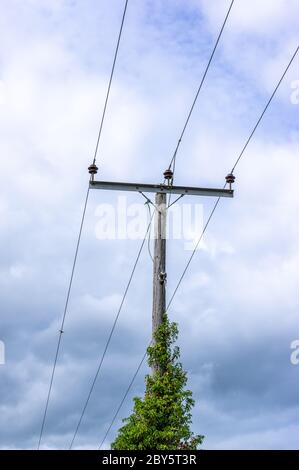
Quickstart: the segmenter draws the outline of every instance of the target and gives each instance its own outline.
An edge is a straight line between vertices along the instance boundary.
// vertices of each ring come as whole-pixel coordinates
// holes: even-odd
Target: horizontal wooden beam
[[[159,185],[139,183],[110,182],[100,181],[90,181],[90,188],[93,189],[114,190],[117,191],[129,191],[155,193],[168,193],[182,195],[207,196],[220,197],[233,197],[234,191],[229,189],[200,188],[196,187],[172,186],[161,184]]]

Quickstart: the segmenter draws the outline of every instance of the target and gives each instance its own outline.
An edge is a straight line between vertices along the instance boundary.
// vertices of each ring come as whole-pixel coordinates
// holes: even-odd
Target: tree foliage
[[[118,434],[110,448],[117,450],[174,450],[178,449],[195,450],[203,440],[203,436],[193,434],[190,429],[192,421],[191,409],[194,405],[191,391],[185,389],[187,381],[187,375],[179,361],[180,355],[180,349],[173,345],[178,335],[177,323],[170,323],[165,313],[162,325],[155,333],[155,342],[147,349],[148,365],[154,369],[153,375],[146,375],[146,389],[144,398],[135,397],[133,412],[130,417],[124,419],[124,426],[119,429]]]

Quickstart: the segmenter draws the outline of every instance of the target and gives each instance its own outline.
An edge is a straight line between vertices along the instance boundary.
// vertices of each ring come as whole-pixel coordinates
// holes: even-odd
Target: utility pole
[[[164,313],[166,312],[166,282],[167,278],[166,267],[166,210],[166,193],[156,193],[155,200],[155,226],[154,249],[153,278],[153,297],[152,320],[152,332],[153,338],[155,332],[162,322]]]
[[[164,313],[166,313],[166,282],[167,278],[166,265],[166,227],[167,211],[166,202],[167,194],[206,196],[219,197],[233,197],[234,193],[231,186],[235,179],[234,175],[230,174],[226,176],[226,182],[229,186],[229,189],[200,188],[194,187],[175,186],[172,184],[173,178],[173,172],[169,169],[164,172],[164,179],[169,182],[166,184],[155,184],[133,183],[115,182],[95,181],[94,177],[98,170],[97,165],[93,164],[89,168],[89,172],[91,176],[90,183],[90,189],[96,189],[126,191],[133,191],[141,193],[155,193],[155,229],[154,252],[153,281],[153,297],[152,320],[152,330],[153,338],[155,332],[162,322]]]

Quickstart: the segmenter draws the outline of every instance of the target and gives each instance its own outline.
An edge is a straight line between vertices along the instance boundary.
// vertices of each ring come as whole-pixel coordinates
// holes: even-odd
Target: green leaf
[[[124,425],[119,430],[116,438],[110,448],[117,450],[174,450],[178,449],[191,450],[196,450],[203,440],[204,436],[193,434],[190,428],[192,423],[191,409],[194,405],[191,390],[184,390],[187,382],[187,375],[179,361],[180,351],[178,347],[173,345],[178,336],[178,328],[176,323],[170,323],[166,314],[161,325],[154,335],[155,342],[147,350],[147,357],[149,366],[155,369],[154,373],[145,377],[146,388],[144,398],[134,397],[134,408],[132,414],[123,420]]]

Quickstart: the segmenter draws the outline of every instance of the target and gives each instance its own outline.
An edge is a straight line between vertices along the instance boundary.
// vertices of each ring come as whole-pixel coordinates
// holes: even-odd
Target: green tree
[[[180,355],[180,348],[172,346],[178,336],[178,328],[176,323],[170,323],[165,313],[162,324],[156,332],[154,343],[147,349],[148,365],[154,368],[154,374],[146,376],[146,389],[144,398],[135,397],[133,412],[130,417],[124,419],[124,426],[119,429],[117,437],[110,447],[116,450],[174,450],[178,449],[195,450],[202,443],[204,436],[194,435],[190,429],[192,421],[191,410],[194,405],[191,391],[185,389],[187,381],[187,375],[179,361]]]

